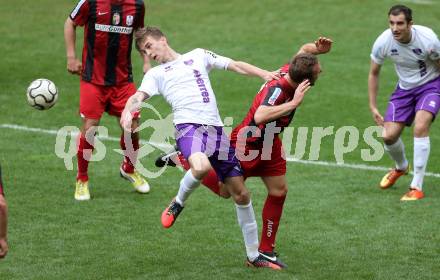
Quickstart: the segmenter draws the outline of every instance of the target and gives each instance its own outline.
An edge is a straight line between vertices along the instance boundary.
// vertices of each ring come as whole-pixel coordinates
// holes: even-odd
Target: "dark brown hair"
[[[392,7],[391,7],[388,13],[388,16],[393,15],[393,16],[397,16],[402,13],[404,14],[407,23],[408,23],[412,21],[412,10],[408,7],[404,5],[396,5]]]
[[[301,54],[295,56],[290,64],[289,69],[289,75],[292,80],[296,83],[300,83],[307,79],[308,79],[311,85],[313,85],[315,81],[313,70],[314,66],[319,62],[316,56],[312,54],[305,53]]]

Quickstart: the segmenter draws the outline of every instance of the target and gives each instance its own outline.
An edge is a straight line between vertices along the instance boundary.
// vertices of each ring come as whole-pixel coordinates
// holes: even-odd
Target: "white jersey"
[[[436,34],[429,28],[418,25],[413,25],[411,31],[411,41],[407,44],[403,44],[394,39],[390,29],[386,30],[378,37],[373,46],[371,55],[371,59],[376,63],[382,65],[386,57],[390,57],[394,63],[397,74],[399,78],[399,86],[403,89],[412,89],[434,79],[440,75],[440,71],[434,62],[440,59],[440,42]]]
[[[141,85],[138,90],[152,96],[161,94],[171,106],[174,115],[173,124],[192,123],[208,125],[223,126],[218,110],[215,96],[209,79],[208,74],[212,68],[222,69],[226,70],[231,60],[231,59],[217,55],[210,51],[198,48],[179,56],[176,60],[159,65],[149,70],[145,75]]]

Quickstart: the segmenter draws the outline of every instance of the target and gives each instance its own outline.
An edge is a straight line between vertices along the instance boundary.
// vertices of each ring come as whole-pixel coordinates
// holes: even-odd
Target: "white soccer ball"
[[[45,110],[50,108],[55,105],[58,98],[58,91],[54,83],[47,79],[42,78],[35,80],[31,83],[27,89],[27,96],[28,104],[36,109],[41,110]]]

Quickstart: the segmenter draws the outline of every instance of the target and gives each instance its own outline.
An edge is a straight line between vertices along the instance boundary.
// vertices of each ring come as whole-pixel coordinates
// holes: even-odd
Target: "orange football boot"
[[[179,204],[175,199],[173,199],[170,204],[163,212],[161,216],[161,221],[164,228],[169,228],[172,226],[184,207]]]
[[[418,200],[424,198],[424,192],[416,188],[411,187],[407,193],[399,200],[404,201],[411,201]]]
[[[394,185],[398,178],[409,173],[409,164],[408,167],[404,170],[399,170],[395,168],[394,168],[387,173],[382,179],[380,183],[380,188],[382,189],[386,189]]]

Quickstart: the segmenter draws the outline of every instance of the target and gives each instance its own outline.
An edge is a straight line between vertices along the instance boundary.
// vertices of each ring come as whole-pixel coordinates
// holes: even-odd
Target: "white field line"
[[[433,1],[429,0],[403,0],[403,2],[418,4],[430,5],[434,4]]]
[[[315,165],[331,167],[338,168],[345,168],[361,170],[378,171],[388,171],[390,168],[380,166],[376,166],[361,164],[351,164],[331,162],[323,161],[301,160],[290,157],[287,157],[286,161],[310,165]],[[50,130],[46,129],[34,128],[24,126],[9,124],[0,124],[0,128],[5,129],[9,129],[46,134],[57,135],[58,130]],[[141,141],[142,145],[147,143],[153,146],[159,147],[163,149],[169,149],[173,147],[168,144],[160,143],[145,141]],[[108,141],[112,141],[119,142],[121,138],[113,137],[97,137],[101,140]],[[440,178],[440,174],[436,173],[426,172],[425,176],[432,177]]]

